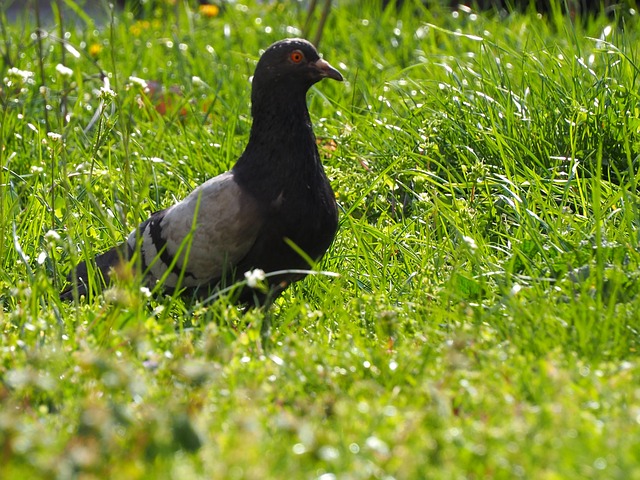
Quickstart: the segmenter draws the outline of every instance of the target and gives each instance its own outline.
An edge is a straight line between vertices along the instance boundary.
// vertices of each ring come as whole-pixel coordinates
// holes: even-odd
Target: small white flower
[[[194,86],[201,87],[205,87],[208,85],[198,76],[192,76],[192,83]]]
[[[145,286],[141,286],[143,287],[140,287],[140,292],[145,296],[148,298],[151,297],[152,294],[149,288]]]
[[[510,291],[511,295],[515,296],[516,295],[522,290],[522,286],[519,284],[517,283],[513,285]]]
[[[69,77],[73,76],[73,72],[74,73],[72,69],[64,65],[59,63],[60,64],[57,64],[55,68],[58,74],[62,76]]]
[[[112,89],[106,86],[102,86],[98,91],[98,95],[97,93],[98,98],[105,100],[110,100],[116,97],[118,95]]]
[[[429,194],[425,192],[422,192],[418,194],[418,199],[420,202],[424,202],[426,203],[430,201],[430,196]]]
[[[106,101],[111,100],[118,95],[111,88],[110,83],[110,79],[107,75],[103,79],[103,86],[98,90],[94,92],[99,99]]]
[[[130,84],[135,84],[140,86],[142,89],[147,90],[148,86],[147,81],[141,78],[134,76],[130,76],[128,81],[132,83]]]
[[[371,436],[366,439],[365,444],[367,447],[375,452],[385,455],[389,454],[389,448],[386,442],[374,436]]]
[[[59,234],[54,230],[49,230],[45,233],[44,238],[48,241],[59,241],[61,238]]]
[[[474,239],[466,235],[462,237],[463,240],[467,245],[470,250],[474,251],[477,249],[477,245]]]
[[[57,142],[61,140],[62,139],[62,135],[54,132],[48,132],[47,135],[53,142]]]
[[[15,67],[14,67],[7,69],[7,75],[11,77],[23,79],[21,80],[26,81],[34,77],[34,73],[30,71],[22,70],[19,69]]]
[[[165,163],[163,159],[159,157],[143,157],[144,159],[149,161],[153,163],[158,163],[160,164]]]
[[[265,272],[261,269],[253,269],[255,270],[245,272],[244,274],[247,284],[251,288],[256,288],[259,282],[263,281],[266,277]]]
[[[45,251],[41,251],[37,258],[37,263],[40,265],[44,264],[45,261],[47,257],[47,253]]]

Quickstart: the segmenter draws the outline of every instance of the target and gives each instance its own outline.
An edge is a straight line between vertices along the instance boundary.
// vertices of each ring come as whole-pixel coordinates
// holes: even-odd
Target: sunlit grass
[[[0,326],[0,449],[2,478],[52,477],[143,478],[634,478],[638,477],[639,288],[637,169],[640,146],[638,19],[629,12],[574,21],[560,15],[480,13],[466,9],[454,12],[417,3],[381,11],[378,3],[334,6],[319,49],[346,77],[345,83],[323,82],[310,92],[309,103],[321,152],[341,209],[340,234],[318,268],[340,276],[312,275],[286,292],[269,312],[238,310],[224,298],[206,305],[149,293],[128,280],[77,305],[57,299],[71,264],[113,246],[150,213],[176,202],[203,181],[230,168],[246,143],[250,127],[250,78],[261,50],[282,37],[298,35],[305,16],[302,6],[279,3],[223,4],[215,15],[188,11],[180,2],[142,20],[121,14],[71,23],[69,12],[42,37],[28,13],[11,25],[2,12],[0,79]],[[265,321],[272,324],[268,343],[260,334]]]

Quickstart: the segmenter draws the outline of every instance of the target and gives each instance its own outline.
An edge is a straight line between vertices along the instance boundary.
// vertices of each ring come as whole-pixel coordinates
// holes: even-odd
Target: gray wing
[[[182,287],[195,287],[218,279],[246,255],[255,241],[263,222],[257,202],[242,190],[235,181],[232,171],[211,179],[197,188],[182,201],[167,209],[153,215],[128,237],[127,244],[135,252],[139,241],[142,264],[147,269],[151,285],[165,276],[164,285],[171,288],[176,287],[180,276],[183,271]],[[172,263],[174,268],[166,274]]]

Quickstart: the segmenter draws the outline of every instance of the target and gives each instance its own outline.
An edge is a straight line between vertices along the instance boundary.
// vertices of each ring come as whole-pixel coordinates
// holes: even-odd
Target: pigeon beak
[[[337,81],[343,81],[343,76],[338,70],[331,66],[328,62],[323,59],[319,59],[311,64],[317,69],[319,73],[322,78],[326,77],[331,78]]]

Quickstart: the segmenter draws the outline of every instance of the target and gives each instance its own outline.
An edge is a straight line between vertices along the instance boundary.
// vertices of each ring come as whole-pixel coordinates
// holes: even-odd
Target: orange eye
[[[304,57],[303,53],[299,50],[295,50],[290,54],[290,58],[292,62],[296,63],[300,63],[304,58]]]

